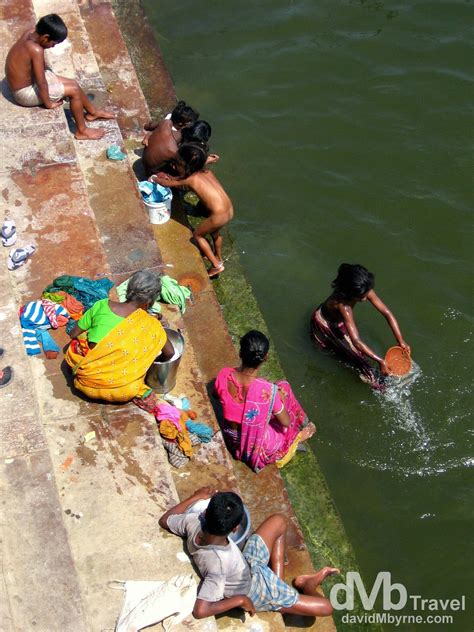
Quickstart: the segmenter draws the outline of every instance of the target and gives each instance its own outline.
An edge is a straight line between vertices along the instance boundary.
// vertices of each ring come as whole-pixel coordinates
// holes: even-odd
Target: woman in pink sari
[[[247,463],[256,473],[271,462],[281,466],[285,465],[294,453],[299,442],[306,440],[314,434],[316,428],[308,419],[287,381],[281,380],[275,384],[257,376],[261,367],[267,357],[269,346],[268,338],[261,332],[253,330],[243,336],[240,342],[240,350],[241,366],[237,368],[225,368],[220,371],[215,380],[215,391],[222,405],[224,419],[221,425],[226,444],[235,458]]]

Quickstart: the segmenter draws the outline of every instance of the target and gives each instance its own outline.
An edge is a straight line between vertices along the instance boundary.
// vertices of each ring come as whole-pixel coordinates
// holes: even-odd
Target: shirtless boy
[[[182,130],[197,121],[199,114],[195,111],[183,101],[179,101],[176,106],[170,114],[162,120],[157,123],[150,123],[144,128],[151,132],[144,137],[142,144],[145,146],[143,154],[143,164],[147,177],[151,176],[164,168],[169,161],[175,159],[178,151],[178,147],[181,140]]]
[[[222,259],[222,236],[219,230],[233,218],[234,212],[232,202],[220,183],[213,173],[205,168],[208,156],[204,149],[199,145],[188,143],[181,145],[178,151],[178,158],[175,162],[175,168],[178,175],[174,177],[161,173],[151,177],[150,180],[158,183],[163,186],[174,187],[188,186],[200,199],[200,206],[206,218],[194,231],[193,236],[201,252],[211,262],[211,267],[208,271],[209,277],[214,277],[224,271],[224,265]],[[213,249],[205,236],[210,234],[213,244]]]
[[[79,140],[92,140],[101,138],[104,134],[105,130],[86,127],[86,121],[93,121],[97,119],[114,119],[114,114],[96,108],[89,100],[76,81],[55,74],[45,66],[45,50],[52,48],[66,39],[68,31],[66,26],[61,17],[55,14],[50,14],[41,18],[34,29],[27,30],[13,46],[7,55],[5,67],[6,78],[14,99],[20,105],[27,107],[42,105],[47,109],[53,109],[62,105],[64,96],[70,99],[70,108],[76,124],[75,138]]]

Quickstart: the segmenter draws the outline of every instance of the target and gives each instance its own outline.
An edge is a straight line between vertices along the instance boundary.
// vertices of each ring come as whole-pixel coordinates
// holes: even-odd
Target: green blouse
[[[109,307],[109,299],[105,298],[96,302],[82,317],[77,324],[81,329],[87,331],[87,338],[89,342],[97,343],[107,336],[112,329],[118,324],[122,322],[124,318],[115,314]]]

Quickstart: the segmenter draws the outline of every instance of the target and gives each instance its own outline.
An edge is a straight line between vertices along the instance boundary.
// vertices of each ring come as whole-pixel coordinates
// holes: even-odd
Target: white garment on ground
[[[177,575],[166,581],[123,581],[124,599],[121,612],[114,632],[134,632],[162,621],[165,631],[184,620],[192,612],[196,600],[197,588],[193,575]]]

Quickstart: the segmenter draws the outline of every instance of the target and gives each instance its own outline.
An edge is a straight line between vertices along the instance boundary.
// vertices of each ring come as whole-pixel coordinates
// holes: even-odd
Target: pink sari
[[[266,465],[282,459],[286,454],[304,425],[307,423],[307,416],[295,396],[288,382],[283,379],[275,384],[260,378],[255,378],[249,387],[245,401],[242,405],[242,415],[240,425],[240,433],[230,428],[226,421],[223,421],[222,428],[228,446],[235,458],[244,462],[257,472],[263,469]],[[233,368],[224,368],[218,374],[215,384],[215,389],[221,401],[225,418],[226,400],[230,395],[227,388],[227,381]],[[273,415],[275,397],[280,397],[290,418],[290,424],[287,428],[283,427]],[[234,400],[233,406],[237,405]]]

